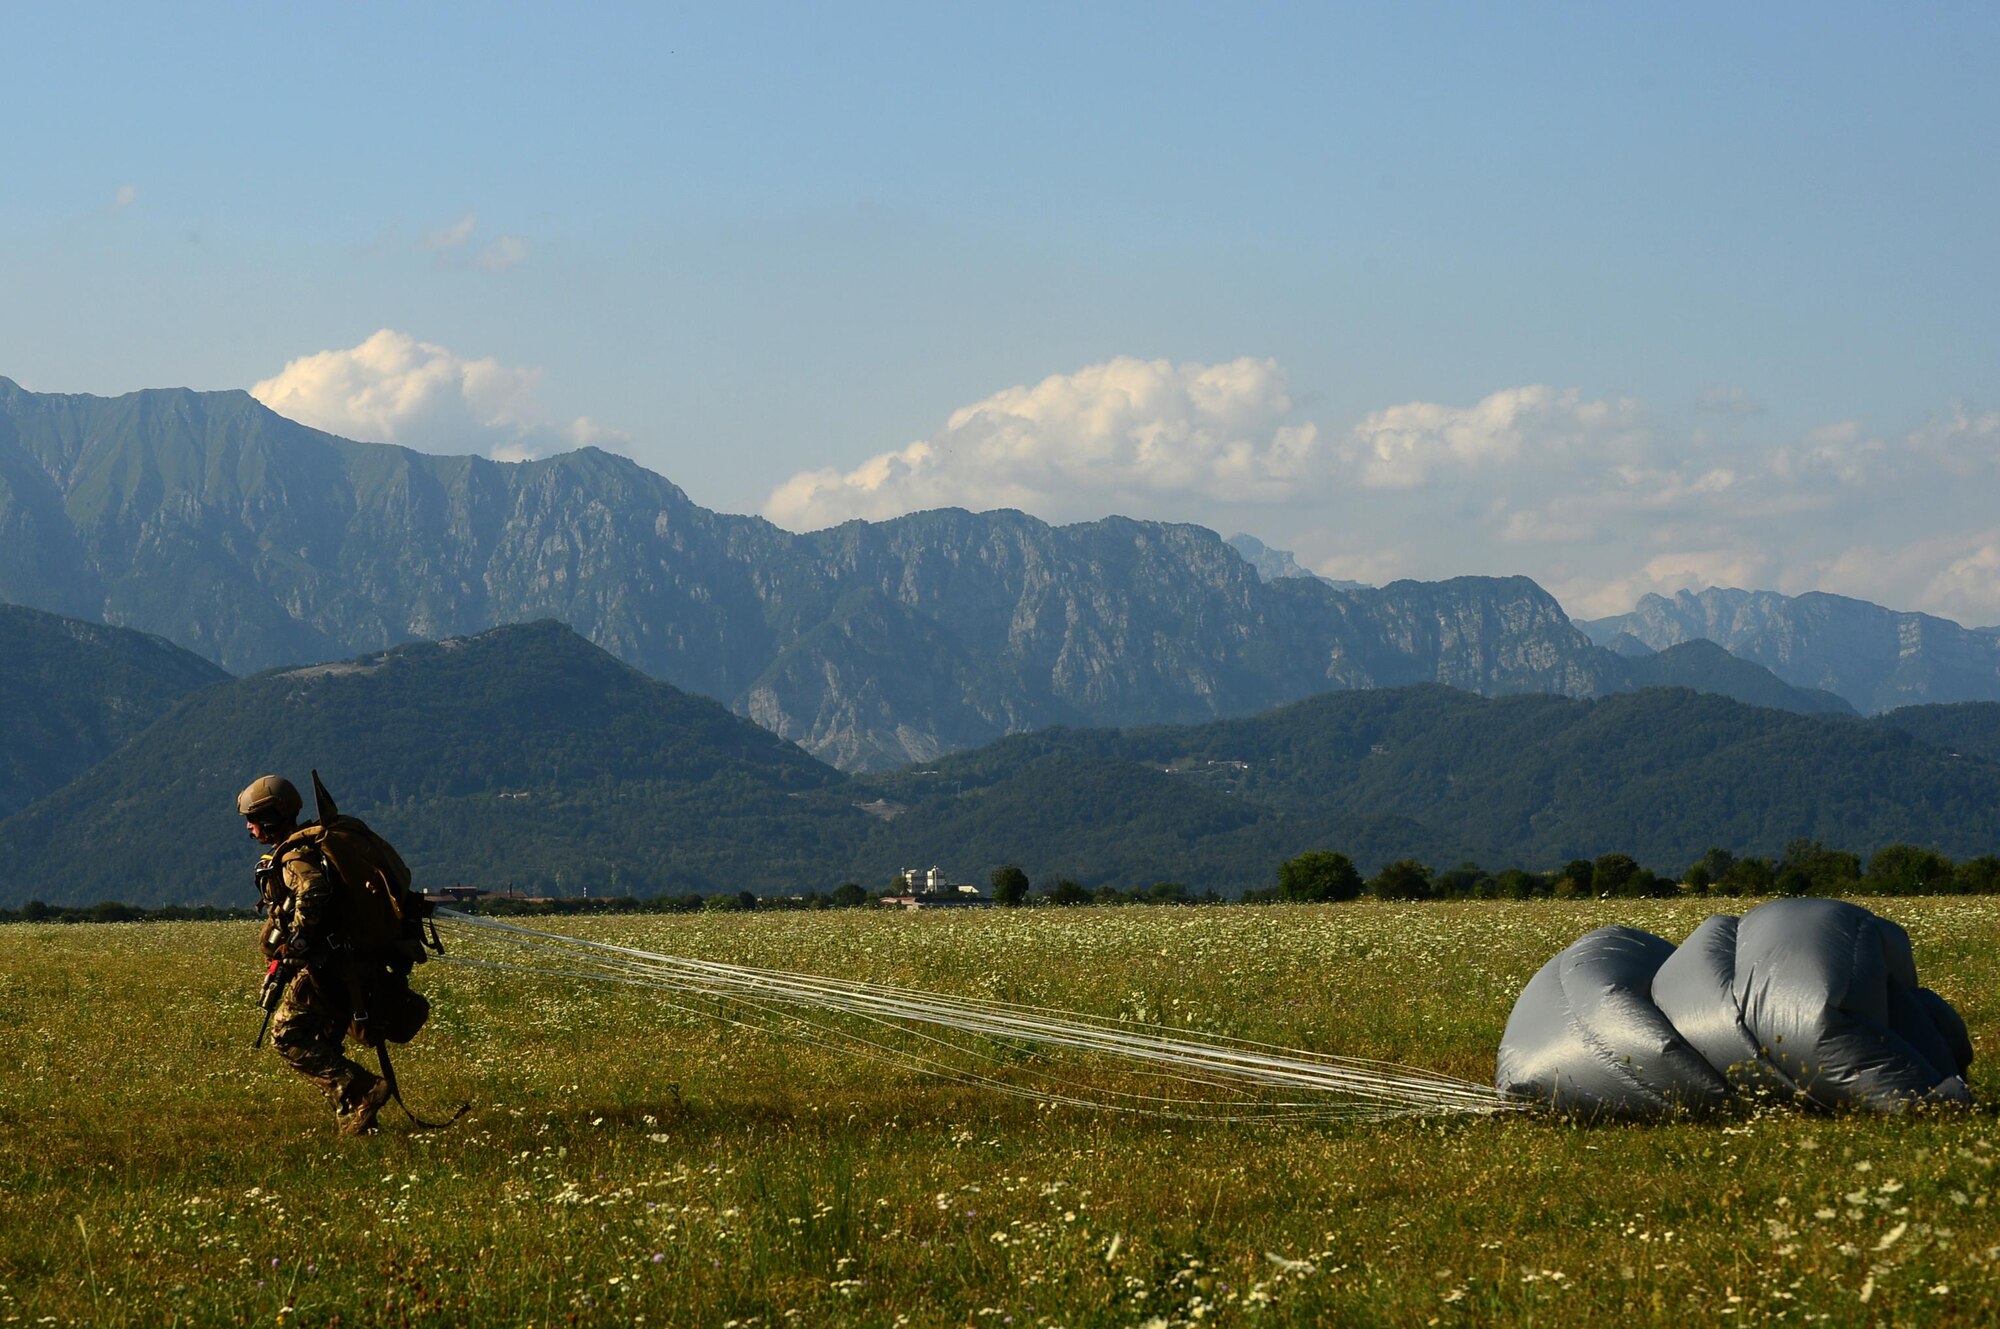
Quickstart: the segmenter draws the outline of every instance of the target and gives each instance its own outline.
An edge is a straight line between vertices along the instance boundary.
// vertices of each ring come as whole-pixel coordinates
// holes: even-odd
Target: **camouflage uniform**
[[[350,998],[332,965],[298,969],[272,1017],[271,1042],[291,1066],[319,1087],[344,1125],[351,1124],[357,1109],[381,1078],[344,1055],[344,1042],[350,1018]],[[271,919],[263,935],[266,957],[275,957],[284,941],[307,947],[323,946],[328,939],[337,890],[311,851],[280,846],[260,860],[260,880],[271,880]],[[279,858],[279,871],[273,881],[270,868],[273,857]]]

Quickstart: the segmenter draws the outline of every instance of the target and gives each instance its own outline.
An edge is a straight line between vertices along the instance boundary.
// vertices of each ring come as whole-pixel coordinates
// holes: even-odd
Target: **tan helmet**
[[[237,800],[238,812],[247,819],[266,820],[280,822],[296,819],[303,807],[303,801],[297,789],[285,778],[275,775],[266,775],[255,780],[240,793]]]

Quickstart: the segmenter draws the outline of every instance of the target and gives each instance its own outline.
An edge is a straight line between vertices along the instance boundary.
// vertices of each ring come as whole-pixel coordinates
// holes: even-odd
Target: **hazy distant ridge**
[[[2000,637],[1931,615],[1887,609],[1868,602],[1822,592],[1792,596],[1760,591],[1709,589],[1697,593],[1684,590],[1671,599],[1653,593],[1643,597],[1632,613],[1578,624],[1599,644],[1609,646],[1621,633],[1657,650],[1698,638],[1716,642],[1735,655],[1762,665],[1789,684],[1836,693],[1864,713],[1877,713],[1907,705],[2000,699]]]

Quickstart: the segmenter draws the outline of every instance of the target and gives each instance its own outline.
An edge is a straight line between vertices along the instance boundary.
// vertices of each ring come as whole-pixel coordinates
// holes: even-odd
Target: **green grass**
[[[0,944],[0,1324],[1013,1325],[1266,1324],[1967,1323],[2000,1320],[1995,1118],[1983,1113],[1884,1120],[1748,1114],[1714,1124],[1586,1128],[1540,1119],[1298,1127],[1193,1126],[1036,1106],[745,1033],[640,992],[555,987],[440,963],[420,973],[438,1014],[398,1063],[418,1110],[472,1100],[473,1112],[447,1133],[339,1138],[314,1091],[249,1042],[256,1029],[254,927],[222,923],[4,927]],[[1486,1078],[1517,990],[1548,956],[1589,927],[1621,920],[1679,939],[1710,909],[1700,902],[1625,902],[737,915],[557,920],[552,927],[671,952],[1148,1019]],[[1922,976],[1961,1009],[1978,1038],[2000,1019],[2000,901],[1926,899],[1873,902],[1912,931]],[[2000,1075],[1978,1063],[1974,1089],[2000,1096]]]

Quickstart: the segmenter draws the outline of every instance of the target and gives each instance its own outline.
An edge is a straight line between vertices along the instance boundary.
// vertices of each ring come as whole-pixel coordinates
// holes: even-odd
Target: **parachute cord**
[[[1529,1105],[1476,1082],[1389,1062],[1341,1057],[1156,1025],[1135,1024],[1039,1007],[678,957],[559,935],[441,908],[450,925],[523,951],[525,963],[470,958],[455,950],[446,962],[472,967],[635,987],[717,1003],[719,1010],[669,1000],[668,1007],[970,1086],[1049,1103],[1206,1121],[1377,1120],[1413,1115],[1490,1114],[1521,1110]],[[1040,1061],[1063,1053],[1096,1055],[1161,1082],[1170,1092],[1136,1092],[1057,1075]],[[1040,1079],[1039,1086],[1008,1079],[1009,1074]],[[861,1022],[862,1032],[836,1022],[841,1017]],[[947,1059],[947,1054],[984,1068],[970,1069]],[[896,1046],[894,1037],[918,1046]]]

